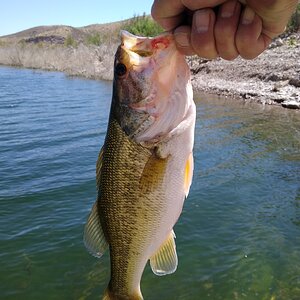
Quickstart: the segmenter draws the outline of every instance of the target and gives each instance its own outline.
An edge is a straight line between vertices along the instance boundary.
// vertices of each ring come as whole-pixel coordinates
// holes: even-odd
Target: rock
[[[276,45],[278,46],[282,46],[284,43],[282,39],[280,38],[279,37],[276,41]]]
[[[277,82],[282,80],[282,77],[277,75],[278,74],[273,74],[269,75],[266,79],[268,81],[272,81]]]
[[[279,89],[283,87],[288,85],[289,84],[289,80],[284,80],[286,81],[280,81],[275,83],[273,87],[272,91],[276,92],[280,90]]]
[[[275,101],[273,102],[280,103],[282,104],[285,100],[286,101],[285,99],[281,98],[277,98],[273,99]]]
[[[31,43],[36,44],[42,42],[44,42],[54,44],[64,44],[65,42],[65,38],[60,36],[51,35],[49,36],[41,36],[33,37],[23,40],[27,43]]]
[[[299,102],[295,100],[289,100],[287,101],[283,101],[285,102],[281,103],[282,106],[286,108],[296,109],[300,109],[300,102]]]
[[[284,43],[282,39],[280,38],[278,38],[272,42],[269,47],[269,49],[271,49],[282,46],[283,44],[284,46]]]
[[[300,87],[300,79],[295,78],[291,78],[289,81],[289,84],[295,86],[296,87]]]

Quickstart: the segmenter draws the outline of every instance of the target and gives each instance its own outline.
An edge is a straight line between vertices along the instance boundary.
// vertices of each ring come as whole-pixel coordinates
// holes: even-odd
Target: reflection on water
[[[145,299],[189,299],[229,299],[300,299],[300,112],[280,108],[246,104],[202,95],[196,98],[197,114],[195,149],[195,170],[193,184],[182,215],[175,228],[179,265],[175,274],[163,277],[154,276],[148,265],[142,278],[142,289]],[[100,260],[96,260],[85,251],[82,241],[82,231],[86,217],[95,197],[95,162],[105,134],[111,94],[111,83],[66,78],[63,74],[6,68],[0,68],[0,217],[1,260],[0,277],[1,299],[99,299],[109,279],[109,259],[107,254]]]

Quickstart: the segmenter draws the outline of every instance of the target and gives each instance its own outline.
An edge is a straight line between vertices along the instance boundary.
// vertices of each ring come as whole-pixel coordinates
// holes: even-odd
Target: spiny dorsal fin
[[[96,165],[96,181],[97,189],[99,189],[100,183],[100,178],[101,170],[103,155],[103,147],[102,147],[99,153],[98,158]]]
[[[178,262],[177,254],[176,251],[176,247],[174,237],[175,239],[175,234],[173,230],[172,230],[169,235],[165,242],[163,243],[157,252],[150,259],[150,263],[152,270],[155,274],[160,276],[170,274],[175,272],[177,268]]]
[[[96,201],[93,206],[84,229],[84,242],[85,246],[90,253],[96,257],[100,258],[108,247],[108,244],[104,236],[104,235],[100,221],[97,208],[97,201]]]

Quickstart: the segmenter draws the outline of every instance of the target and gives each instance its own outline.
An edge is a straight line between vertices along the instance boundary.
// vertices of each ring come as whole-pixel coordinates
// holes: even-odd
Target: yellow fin
[[[163,243],[157,252],[150,259],[150,263],[152,270],[155,274],[160,276],[174,273],[177,269],[178,261],[176,250],[176,246],[174,238],[175,238],[175,234],[173,230],[172,230],[169,235],[165,242]]]
[[[100,183],[100,177],[102,164],[103,154],[104,150],[103,152],[103,147],[102,147],[99,153],[98,158],[96,165],[96,181],[97,189],[99,189]]]
[[[98,213],[97,205],[97,201],[96,201],[93,206],[84,229],[84,242],[85,246],[90,253],[96,257],[100,258],[108,247],[108,244],[104,236]]]
[[[192,182],[193,172],[194,166],[193,155],[191,152],[186,163],[184,175],[184,189],[186,197],[188,196],[190,188]]]

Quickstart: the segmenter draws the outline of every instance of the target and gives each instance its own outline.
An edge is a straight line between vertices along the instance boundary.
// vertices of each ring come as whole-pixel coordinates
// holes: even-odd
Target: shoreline
[[[194,56],[186,58],[191,70],[194,93],[205,93],[247,102],[255,102],[265,105],[275,105],[289,108],[300,109],[300,33],[296,33],[282,39],[278,38],[257,59],[249,60],[238,58],[232,61],[226,61],[222,59],[206,60]],[[80,44],[76,47],[68,47],[53,45],[20,45],[0,46],[0,65],[41,70],[64,72],[67,76],[75,76],[98,80],[112,80],[114,53],[118,43],[108,43],[96,46]]]
[[[283,39],[276,39],[267,50],[258,57],[252,60],[246,60],[239,57],[233,61],[227,61],[220,59],[210,61],[206,60],[198,61],[194,61],[190,59],[191,72],[194,73],[192,80],[193,86],[196,91],[199,91],[237,99],[247,102],[256,102],[265,105],[275,105],[288,108],[300,109],[300,33]]]

